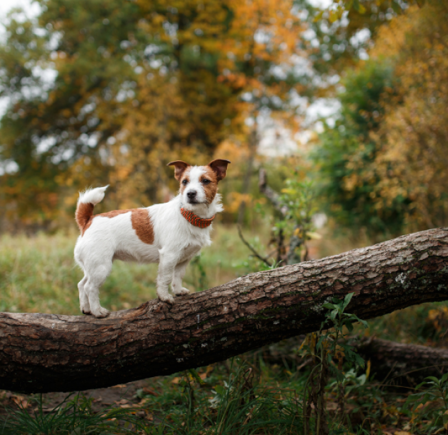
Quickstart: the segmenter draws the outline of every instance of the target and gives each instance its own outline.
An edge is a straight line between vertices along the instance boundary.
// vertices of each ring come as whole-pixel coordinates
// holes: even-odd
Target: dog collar
[[[201,218],[196,215],[192,212],[183,208],[181,208],[181,213],[186,220],[191,224],[194,226],[201,228],[205,228],[211,225],[213,220],[215,219],[215,215],[212,217],[207,219]]]

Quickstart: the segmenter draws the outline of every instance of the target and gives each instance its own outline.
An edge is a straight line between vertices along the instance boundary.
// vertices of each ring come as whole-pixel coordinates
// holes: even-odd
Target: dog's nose
[[[194,199],[196,197],[197,193],[196,191],[189,191],[187,194],[188,198],[190,199]]]

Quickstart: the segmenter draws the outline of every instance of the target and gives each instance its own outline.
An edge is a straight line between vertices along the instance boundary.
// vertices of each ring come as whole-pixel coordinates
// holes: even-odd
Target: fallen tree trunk
[[[372,337],[354,341],[353,345],[357,352],[367,360],[371,361],[372,373],[375,373],[376,378],[390,385],[403,385],[403,384],[415,386],[421,382],[428,376],[433,376],[440,377],[447,372],[448,366],[448,349],[440,349],[419,345],[398,343],[386,340],[378,339]]]
[[[366,360],[371,362],[370,374],[375,376],[376,380],[388,385],[405,385],[415,386],[429,376],[441,377],[448,370],[448,349],[431,347],[419,345],[399,343],[374,337],[363,337],[353,336],[344,341]],[[264,347],[259,351],[265,361],[271,363],[291,365],[292,364],[300,368],[308,367],[312,363],[312,359],[305,359],[301,357],[299,349],[307,335],[300,335],[293,338],[287,339],[273,345]]]
[[[380,244],[330,257],[248,275],[207,291],[177,298],[173,307],[156,299],[134,309],[114,313],[107,319],[75,316],[0,313],[0,388],[24,392],[74,391],[103,387],[158,375],[164,375],[195,367],[207,365],[292,336],[318,330],[324,318],[325,310],[322,305],[333,297],[343,298],[349,292],[355,293],[347,310],[367,319],[423,302],[448,300],[448,229],[434,229],[405,236]]]

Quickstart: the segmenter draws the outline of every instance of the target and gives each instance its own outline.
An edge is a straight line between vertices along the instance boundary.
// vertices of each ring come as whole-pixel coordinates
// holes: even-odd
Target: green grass
[[[217,364],[198,370],[191,370],[174,375],[148,380],[148,387],[137,390],[131,406],[126,409],[108,407],[98,411],[93,408],[93,400],[82,394],[73,395],[52,406],[53,410],[49,412],[40,396],[30,397],[33,406],[9,408],[7,414],[0,417],[0,435],[19,434],[33,435],[114,434],[136,433],[143,434],[239,435],[302,434],[302,413],[300,391],[305,380],[304,376],[291,381],[291,375],[284,375],[284,369],[277,367],[272,368],[248,359],[234,358],[223,364]]]
[[[245,359],[235,358],[224,364],[218,364],[199,371],[190,370],[172,378],[160,379],[158,390],[166,390],[170,392],[156,397],[142,395],[150,412],[155,416],[163,416],[159,429],[164,428],[164,433],[193,434],[260,434],[294,434],[301,433],[302,425],[302,411],[298,392],[303,382],[286,385],[279,385],[277,377],[273,377],[268,370],[255,366]],[[260,376],[264,376],[263,382],[259,381]],[[167,380],[171,385],[166,385]]]
[[[119,434],[128,434],[135,433],[135,428],[140,428],[141,424],[132,414],[125,410],[119,408],[106,410],[101,413],[95,413],[92,409],[92,402],[81,393],[74,395],[69,395],[50,412],[44,411],[42,397],[34,398],[37,407],[31,412],[22,406],[12,409],[8,409],[6,415],[0,425],[0,435],[61,435],[104,434],[108,433]]]
[[[79,308],[77,284],[84,275],[73,259],[73,251],[77,236],[75,233],[50,235],[40,234],[33,237],[19,236],[13,237],[4,235],[0,237],[0,312],[33,312],[67,314],[79,314]],[[201,257],[194,260],[187,270],[184,282],[185,286],[194,292],[225,283],[249,271],[243,264],[248,256],[247,249],[239,240],[236,229],[218,226],[213,235],[214,243],[209,247],[203,249]],[[157,274],[157,264],[147,264],[125,263],[116,260],[112,272],[100,290],[100,300],[105,307],[114,310],[125,309],[137,306],[156,297],[155,281]]]

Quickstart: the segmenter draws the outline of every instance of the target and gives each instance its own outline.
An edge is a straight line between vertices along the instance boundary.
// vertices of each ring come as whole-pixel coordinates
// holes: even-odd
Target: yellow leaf
[[[284,188],[286,189],[282,189],[281,192],[284,193],[292,195],[293,195],[297,192],[293,189]]]
[[[324,10],[321,10],[315,17],[313,21],[316,22],[320,21],[322,19],[324,12]]]
[[[309,239],[312,239],[319,240],[323,237],[319,234],[314,232],[308,232],[307,234]]]
[[[368,360],[367,364],[366,373],[366,379],[368,379],[370,374],[371,366],[371,360]]]

